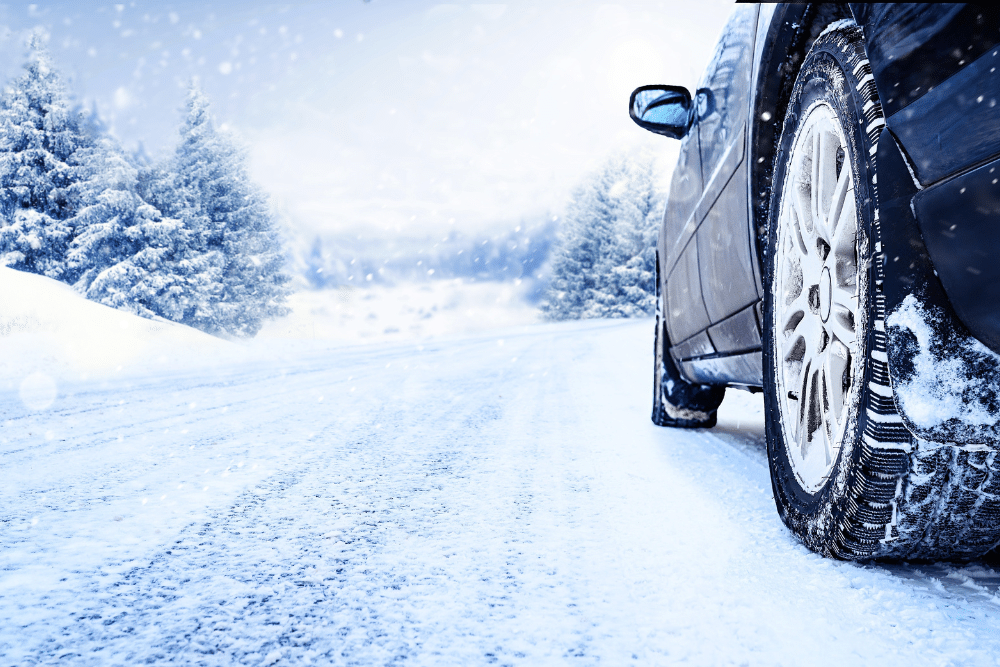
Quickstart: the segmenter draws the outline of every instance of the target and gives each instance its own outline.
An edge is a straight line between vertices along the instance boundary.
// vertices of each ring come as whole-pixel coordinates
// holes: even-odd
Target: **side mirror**
[[[652,85],[639,87],[631,94],[629,108],[630,117],[637,125],[651,132],[677,139],[684,138],[692,125],[694,116],[691,95],[687,89],[679,86]]]

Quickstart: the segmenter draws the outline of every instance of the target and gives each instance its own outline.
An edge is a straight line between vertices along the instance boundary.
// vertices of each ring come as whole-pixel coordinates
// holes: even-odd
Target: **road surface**
[[[649,421],[651,321],[542,324],[493,334],[412,344],[256,348],[238,363],[209,363],[100,381],[62,378],[53,405],[33,411],[9,388],[0,406],[0,664],[132,665],[141,663],[410,665],[673,664],[996,664],[1000,658],[1000,575],[983,563],[879,566],[834,562],[809,553],[782,527],[771,498],[759,397],[730,390],[714,430],[683,431],[655,428]]]

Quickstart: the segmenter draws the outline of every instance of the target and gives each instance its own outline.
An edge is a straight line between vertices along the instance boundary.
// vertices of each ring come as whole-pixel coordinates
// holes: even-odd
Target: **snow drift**
[[[67,285],[53,279],[0,266],[0,375],[11,389],[34,375],[32,382],[39,383],[38,374],[60,378],[81,377],[97,378],[137,370],[150,364],[174,364],[232,347],[229,343],[185,326],[159,319],[146,319],[87,300]]]

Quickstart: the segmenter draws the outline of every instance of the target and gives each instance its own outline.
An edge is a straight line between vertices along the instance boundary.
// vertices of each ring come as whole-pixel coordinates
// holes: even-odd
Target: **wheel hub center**
[[[828,320],[831,312],[832,300],[832,279],[829,267],[824,267],[822,271],[819,283],[819,312],[821,319],[825,324]]]

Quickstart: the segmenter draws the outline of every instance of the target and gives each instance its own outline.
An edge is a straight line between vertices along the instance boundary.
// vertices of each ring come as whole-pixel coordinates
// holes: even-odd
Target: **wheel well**
[[[756,75],[757,88],[750,117],[750,160],[749,197],[760,275],[764,277],[764,259],[768,234],[767,218],[771,195],[771,183],[775,161],[779,158],[776,152],[784,118],[794,83],[806,54],[825,28],[835,21],[854,17],[847,4],[827,3],[785,4],[776,8],[769,26],[759,38],[766,39]]]

